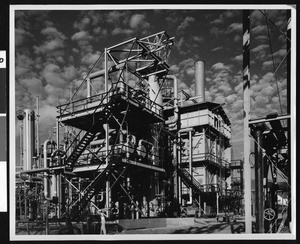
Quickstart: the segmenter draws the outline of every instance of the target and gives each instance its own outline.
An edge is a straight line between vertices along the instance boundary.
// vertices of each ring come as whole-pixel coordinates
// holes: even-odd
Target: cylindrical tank
[[[25,109],[24,111],[25,115],[23,121],[23,170],[31,170],[32,168],[33,157],[35,152],[35,114],[33,110],[31,109]]]
[[[205,73],[204,68],[205,62],[201,60],[195,62],[195,96],[199,98],[195,99],[200,103],[205,102]]]
[[[156,80],[156,76],[154,75],[150,75],[148,79],[149,87],[149,97],[151,101],[161,106],[163,105],[162,93],[158,82]],[[157,112],[162,108],[151,104],[151,110],[157,113]]]

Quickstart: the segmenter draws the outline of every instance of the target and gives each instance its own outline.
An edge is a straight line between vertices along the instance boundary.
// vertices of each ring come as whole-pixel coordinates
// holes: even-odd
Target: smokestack
[[[205,88],[204,83],[205,77],[204,66],[205,62],[200,60],[195,62],[195,97],[197,97],[196,101],[197,100],[200,103],[205,102]]]

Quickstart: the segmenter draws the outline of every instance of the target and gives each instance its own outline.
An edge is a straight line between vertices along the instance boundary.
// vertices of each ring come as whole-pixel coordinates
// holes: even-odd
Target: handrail
[[[226,167],[227,168],[229,168],[230,164],[231,163],[226,160],[221,158],[211,153],[196,153],[198,154],[193,154],[193,156],[197,156],[201,155],[200,156],[205,158],[205,160],[209,160],[213,162],[217,163]],[[182,155],[182,159],[183,158],[187,157],[187,158],[184,162],[184,163],[188,163],[187,162],[188,156],[186,155]],[[221,160],[221,164],[220,162]]]
[[[134,95],[139,91],[131,87],[127,84],[122,81],[119,81],[116,85],[115,87],[119,88],[118,90],[113,87],[107,92],[99,94],[97,94],[88,98],[85,98],[81,99],[62,105],[58,106],[60,116],[67,115],[84,110],[86,109],[89,104],[100,101],[93,107],[96,107],[95,112],[99,107],[99,106],[103,105],[103,101],[107,98],[109,98],[113,95],[115,95],[120,94],[125,96],[125,98],[132,100],[140,105],[145,107],[150,110],[154,107],[154,112],[162,117],[163,106],[160,105],[150,100],[151,99],[146,96],[146,94],[141,93],[139,94],[139,98]],[[117,87],[118,84],[123,84],[124,88],[125,89],[120,89],[120,88],[121,87]],[[84,107],[86,108],[81,108]]]

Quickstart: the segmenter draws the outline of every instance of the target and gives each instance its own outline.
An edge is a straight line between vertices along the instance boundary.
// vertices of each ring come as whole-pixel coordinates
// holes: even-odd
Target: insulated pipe
[[[50,197],[57,197],[57,175],[55,174],[54,173],[51,177],[51,184],[52,182],[51,186]]]
[[[174,113],[174,117],[170,120],[166,121],[166,125],[173,124],[177,122],[178,120],[178,111],[179,113],[178,104],[178,84],[176,76],[172,75],[167,75],[166,78],[168,79],[172,79],[174,83],[174,108],[175,106]]]
[[[205,102],[205,88],[204,84],[205,76],[204,66],[205,62],[200,60],[195,62],[195,96],[198,97],[198,102],[203,103],[201,102]]]
[[[50,200],[51,200],[51,197],[49,193],[50,188],[49,185],[48,175],[45,171],[44,174],[44,195],[45,199]]]

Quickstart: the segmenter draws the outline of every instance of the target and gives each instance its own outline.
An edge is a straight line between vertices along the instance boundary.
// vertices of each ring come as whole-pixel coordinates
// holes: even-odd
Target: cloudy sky
[[[243,131],[242,113],[243,109],[242,82],[242,10],[154,10],[75,10],[15,10],[15,65],[16,109],[27,107],[35,109],[37,95],[40,100],[40,140],[43,141],[48,138],[56,120],[56,106],[67,102],[70,97],[70,88],[76,86],[90,69],[105,47],[111,46],[133,37],[142,37],[165,30],[171,36],[175,36],[175,44],[172,49],[168,62],[170,66],[170,74],[176,75],[180,83],[180,88],[193,95],[194,69],[194,62],[198,60],[205,60],[206,85],[206,100],[218,103],[225,103],[224,108],[232,124],[232,144],[235,149],[234,158],[240,158],[242,149],[237,147],[242,145]],[[272,51],[276,69],[286,53],[286,39],[278,29],[286,33],[287,21],[287,10],[266,10],[267,15],[277,27],[270,23],[267,27],[265,16],[258,10],[253,10],[251,16],[251,118],[260,118],[271,112],[286,113],[287,108],[286,71],[286,61],[283,61],[275,76],[272,55]]]

